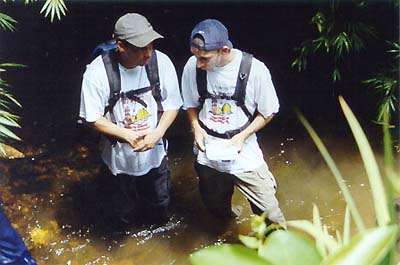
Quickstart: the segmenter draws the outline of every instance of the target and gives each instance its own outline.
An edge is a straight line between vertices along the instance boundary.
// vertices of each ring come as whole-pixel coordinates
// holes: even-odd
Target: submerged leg
[[[269,222],[281,224],[285,222],[284,216],[279,206],[278,200],[275,195],[276,191],[276,183],[274,177],[270,171],[269,172],[268,166],[265,164],[253,171],[235,174],[236,178],[236,183],[239,189],[245,196],[249,201],[252,209],[254,213],[259,215],[266,211]]]
[[[218,171],[209,167],[200,164],[195,161],[195,168],[197,173],[199,177],[199,188],[202,200],[207,209],[213,214],[220,217],[225,218],[233,216],[231,208],[231,199],[233,194],[234,188],[233,178],[232,175]]]
[[[170,170],[168,166],[167,158],[165,157],[159,167],[151,170],[146,175],[136,178],[135,186],[138,197],[137,203],[139,203],[141,207],[139,214],[143,214],[146,220],[151,223],[164,223],[168,221],[170,217],[169,207],[170,201]]]

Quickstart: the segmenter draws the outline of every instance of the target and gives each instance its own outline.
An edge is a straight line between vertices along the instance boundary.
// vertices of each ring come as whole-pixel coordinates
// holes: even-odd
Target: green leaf
[[[259,251],[259,255],[264,258],[269,260],[275,265],[316,265],[320,264],[322,258],[316,247],[314,245],[312,241],[301,235],[292,232],[279,230],[272,233],[266,240],[264,244],[260,247]]]
[[[2,124],[8,126],[16,127],[20,128],[19,124],[12,119],[5,117],[0,116],[0,124]]]
[[[21,139],[11,131],[5,127],[1,125],[0,126],[0,139],[1,137],[2,136],[10,138],[17,140],[19,140],[20,142]]]
[[[343,244],[345,245],[349,243],[350,239],[350,233],[351,229],[350,222],[351,224],[349,207],[347,206],[346,205],[345,214],[344,224],[343,235]]]
[[[1,142],[0,143],[0,155],[6,155],[6,152]]]
[[[258,249],[260,242],[257,238],[248,236],[239,235],[239,240],[247,247],[253,249]]]
[[[324,14],[322,12],[318,12],[312,17],[311,22],[311,23],[315,24],[317,27],[318,32],[321,33],[324,29],[325,22],[326,20]]]
[[[265,220],[266,216],[266,212],[265,212],[260,216],[257,215],[253,217],[251,221],[251,225],[252,231],[256,233],[258,239],[262,239],[265,238],[265,235],[267,231],[267,226]]]
[[[388,212],[386,196],[383,185],[382,180],[376,160],[371,147],[361,127],[353,113],[347,104],[342,96],[340,96],[339,99],[340,104],[357,143],[369,180],[372,193],[374,200],[374,204],[378,225],[382,226],[388,224],[390,221],[389,210]]]
[[[27,67],[27,65],[15,63],[0,63],[0,67]]]
[[[335,82],[341,80],[341,75],[339,70],[336,66],[332,74],[332,80]]]
[[[219,246],[214,246],[203,249],[194,253],[190,255],[190,260],[193,265],[219,265],[223,264],[230,265],[272,265],[274,264],[258,256],[256,251],[252,250],[240,245],[230,244],[224,244]]]
[[[320,230],[324,230],[322,228],[322,224],[319,213],[318,208],[314,203],[313,205],[313,222],[315,227]],[[319,251],[322,255],[324,258],[327,254],[326,249],[323,243],[320,238],[316,238],[316,244]]]
[[[385,257],[388,252],[394,245],[396,241],[396,236],[399,231],[399,225],[392,225],[390,226],[385,226],[365,231],[356,235],[346,247],[342,248],[336,253],[332,255],[321,264],[324,265],[349,264],[365,265],[376,264]]]
[[[4,30],[8,30],[12,32],[16,29],[15,28],[14,24],[19,23],[11,17],[3,13],[0,13],[0,25],[3,29]]]
[[[335,239],[328,235],[322,230],[317,227],[312,223],[310,221],[304,220],[292,220],[286,222],[287,226],[295,228],[305,232],[310,235],[315,239],[319,239],[325,246],[327,250],[331,253],[335,251],[339,248],[339,246]]]
[[[54,21],[54,17],[57,16],[58,19],[61,20],[61,14],[64,15],[66,14],[66,10],[67,10],[66,6],[63,0],[46,0],[46,1],[42,8],[40,12],[41,13],[45,12],[44,16],[47,17],[50,13],[50,18],[52,23]]]

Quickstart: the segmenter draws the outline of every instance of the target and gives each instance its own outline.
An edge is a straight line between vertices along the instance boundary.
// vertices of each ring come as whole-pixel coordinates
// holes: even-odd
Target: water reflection
[[[169,222],[163,226],[147,225],[132,227],[119,227],[113,218],[109,187],[102,186],[98,178],[100,165],[95,148],[84,146],[74,146],[55,152],[49,150],[39,153],[31,152],[29,157],[18,160],[0,161],[1,181],[0,191],[4,201],[6,212],[40,264],[164,264],[189,264],[188,259],[189,254],[203,247],[226,242],[237,243],[237,234],[247,234],[250,229],[251,212],[247,201],[236,190],[233,199],[233,204],[240,212],[240,216],[225,224],[209,214],[202,205],[197,190],[197,178],[192,167],[191,141],[179,143],[170,153],[170,165],[173,173],[172,188],[172,208],[173,216]],[[334,179],[311,140],[306,136],[271,136],[259,138],[265,157],[278,182],[278,197],[283,211],[288,219],[312,219],[312,203],[319,207],[322,222],[328,226],[329,231],[341,230],[344,216],[345,202]],[[374,225],[373,209],[368,182],[358,152],[351,139],[328,138],[326,143],[346,179],[347,184],[368,226]]]

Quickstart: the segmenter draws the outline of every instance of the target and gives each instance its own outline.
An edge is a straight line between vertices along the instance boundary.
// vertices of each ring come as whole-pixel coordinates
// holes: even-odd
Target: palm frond
[[[4,30],[10,30],[8,31],[14,32],[15,30],[15,28],[14,24],[19,23],[11,17],[3,13],[0,13],[0,25],[3,29]]]
[[[61,20],[61,13],[64,17],[66,14],[67,8],[64,2],[64,0],[46,0],[46,1],[41,10],[40,13],[43,13],[44,11],[44,16],[47,17],[50,13],[50,18],[52,23],[54,21],[54,17],[57,16],[58,20]]]

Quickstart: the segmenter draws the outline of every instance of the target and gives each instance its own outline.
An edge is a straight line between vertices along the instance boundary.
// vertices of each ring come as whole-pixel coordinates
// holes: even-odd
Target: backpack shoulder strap
[[[146,71],[149,81],[151,87],[153,87],[152,94],[157,103],[158,108],[158,112],[163,110],[161,102],[162,101],[161,94],[160,84],[158,66],[157,54],[155,49],[153,49],[151,57],[149,62],[145,67]]]
[[[119,70],[118,62],[117,58],[117,54],[115,50],[111,50],[101,53],[102,57],[105,67],[108,80],[110,89],[110,94],[108,104],[105,109],[104,114],[112,110],[119,98],[119,96],[121,88],[121,80]]]
[[[244,52],[242,52],[242,58],[240,66],[235,89],[234,96],[237,105],[240,106],[247,116],[250,117],[252,116],[245,106],[246,88],[250,73],[253,56],[254,55]]]
[[[207,88],[207,71],[205,70],[201,70],[201,69],[196,67],[196,80],[197,88],[199,96],[199,103],[200,103],[199,107],[202,108],[203,105],[205,100],[209,94]]]

